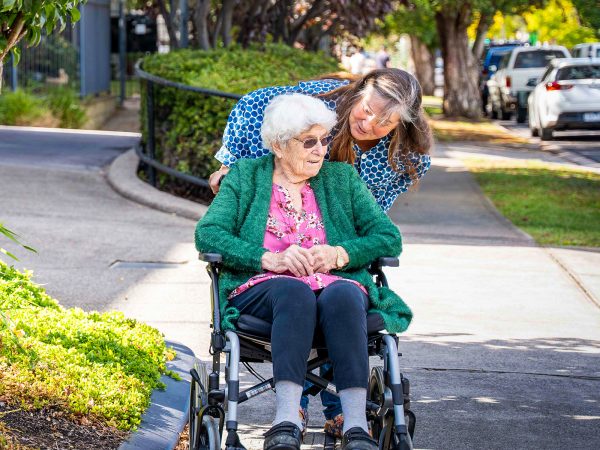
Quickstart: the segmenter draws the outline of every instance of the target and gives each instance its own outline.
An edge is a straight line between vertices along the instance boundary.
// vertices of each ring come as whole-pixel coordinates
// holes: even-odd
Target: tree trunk
[[[179,47],[178,39],[176,34],[175,25],[171,15],[166,9],[165,0],[157,0],[158,7],[161,15],[163,16],[169,37],[170,45],[171,49],[175,49]]]
[[[443,110],[446,117],[464,117],[472,119],[481,119],[481,99],[478,87],[478,65],[469,47],[467,29],[470,23],[472,11],[469,4],[463,4],[459,7],[445,6],[435,14],[436,26],[441,44],[442,55],[444,62],[444,91]]]
[[[434,95],[435,85],[434,73],[435,65],[435,60],[434,56],[426,45],[416,36],[410,35],[411,49],[411,54],[414,64],[415,70],[415,74],[421,85],[423,95]]]
[[[223,45],[228,48],[231,44],[231,26],[233,22],[233,8],[235,4],[235,0],[224,0],[221,9],[221,16],[223,19],[223,23],[221,26],[221,36],[223,39]]]
[[[209,0],[197,0],[196,5],[194,12],[194,20],[197,36],[197,40],[199,48],[203,50],[207,50],[211,48],[209,37],[209,35],[207,19],[211,4]]]
[[[0,59],[0,96],[2,92],[3,82],[3,73],[4,63],[3,59]]]
[[[475,43],[474,41],[472,52],[476,60],[480,60],[482,56],[485,40],[486,35],[493,21],[494,13],[482,12],[480,18],[477,28]]]

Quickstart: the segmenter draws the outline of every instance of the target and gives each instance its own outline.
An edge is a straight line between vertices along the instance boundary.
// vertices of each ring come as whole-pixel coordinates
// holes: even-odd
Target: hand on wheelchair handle
[[[220,188],[220,184],[225,176],[229,171],[229,167],[222,165],[220,169],[211,174],[209,178],[209,184],[211,189],[214,194],[217,194]]]

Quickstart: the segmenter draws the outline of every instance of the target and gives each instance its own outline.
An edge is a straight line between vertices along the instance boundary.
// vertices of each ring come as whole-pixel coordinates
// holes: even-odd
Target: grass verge
[[[175,356],[166,348],[162,334],[153,328],[116,312],[104,313],[92,312],[88,313],[76,308],[66,309],[44,292],[43,288],[32,282],[30,272],[22,273],[0,261],[0,401],[27,410],[50,409],[63,412],[81,424],[99,423],[123,430],[135,429],[150,401],[151,392],[156,388],[164,388],[159,376],[166,371],[165,361]]]
[[[500,212],[517,226],[532,236],[541,245],[600,247],[600,175],[592,172],[567,168],[558,165],[525,160],[504,162],[505,161],[469,159],[463,161],[474,175],[485,193],[491,200]]]

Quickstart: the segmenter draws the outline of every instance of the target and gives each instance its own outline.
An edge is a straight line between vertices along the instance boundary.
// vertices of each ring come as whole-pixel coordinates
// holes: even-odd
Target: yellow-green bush
[[[205,51],[195,50],[181,50],[167,54],[157,54],[144,58],[142,67],[145,71],[168,80],[192,86],[238,94],[243,94],[262,87],[294,84],[299,81],[313,78],[322,74],[340,70],[336,60],[321,53],[312,53],[277,44],[270,44],[265,46],[246,49],[238,47]],[[205,178],[220,165],[213,157],[221,144],[222,133],[229,113],[236,101],[156,85],[155,91],[157,159],[170,167]],[[144,139],[148,136],[145,129],[145,108],[141,108]],[[141,97],[145,99],[145,89]]]
[[[22,273],[0,261],[0,396],[10,403],[26,408],[57,408],[75,416],[80,416],[125,430],[133,429],[139,424],[142,414],[149,404],[152,390],[163,387],[159,377],[165,372],[165,361],[173,356],[166,347],[163,336],[156,329],[132,319],[128,319],[118,312],[102,313],[95,312],[87,313],[77,308],[63,308],[40,287],[31,281],[31,272]]]

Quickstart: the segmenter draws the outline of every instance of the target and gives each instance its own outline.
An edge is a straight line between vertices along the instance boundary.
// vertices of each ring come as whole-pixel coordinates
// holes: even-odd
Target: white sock
[[[285,421],[295,423],[301,430],[302,424],[299,415],[299,407],[301,395],[302,395],[303,387],[290,381],[280,381],[275,384],[276,396],[276,415],[273,424],[273,426]]]
[[[368,426],[366,418],[366,388],[348,388],[339,392],[339,396],[341,401],[342,409],[344,416],[343,433],[346,433],[350,428],[359,427],[368,433]]]

